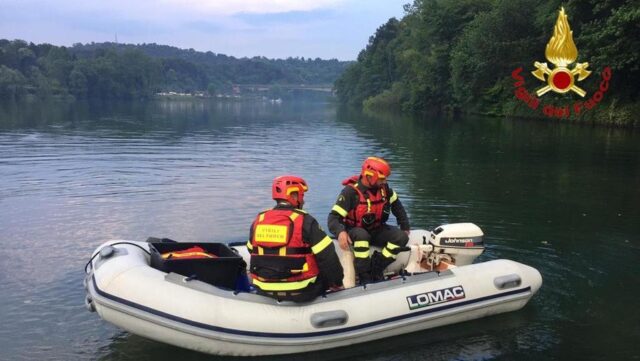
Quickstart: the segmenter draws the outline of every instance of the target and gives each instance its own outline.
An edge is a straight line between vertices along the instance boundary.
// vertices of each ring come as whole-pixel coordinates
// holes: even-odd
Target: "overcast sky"
[[[271,58],[282,58],[299,56],[328,59],[354,60],[376,29],[391,17],[401,18],[403,14],[402,5],[411,0],[166,0],[57,0],[53,1],[35,0],[0,0],[0,38],[11,39],[22,39],[30,42],[69,46],[76,43],[115,41],[116,35],[119,43],[154,43],[236,56],[265,56]]]

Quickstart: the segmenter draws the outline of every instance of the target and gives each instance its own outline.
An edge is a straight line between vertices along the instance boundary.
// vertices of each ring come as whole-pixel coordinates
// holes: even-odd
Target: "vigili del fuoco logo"
[[[521,74],[524,68],[520,67],[512,71],[512,77],[515,81],[515,96],[526,104],[532,109],[536,110],[540,109],[547,117],[567,118],[572,114],[579,115],[585,111],[593,108],[601,101],[608,90],[611,77],[611,70],[608,66],[603,69],[598,89],[587,97],[587,91],[580,87],[579,83],[591,75],[588,62],[575,62],[578,58],[578,51],[573,39],[573,33],[570,28],[567,15],[562,7],[553,30],[553,34],[546,46],[545,57],[552,65],[551,67],[546,63],[534,62],[535,70],[531,72],[535,77],[546,84],[535,91],[535,95],[531,94],[524,86],[524,78]],[[565,94],[571,92],[576,94],[583,98],[588,97],[585,101],[577,101],[570,105],[559,106],[550,104],[541,104],[542,97],[550,91],[560,94]]]

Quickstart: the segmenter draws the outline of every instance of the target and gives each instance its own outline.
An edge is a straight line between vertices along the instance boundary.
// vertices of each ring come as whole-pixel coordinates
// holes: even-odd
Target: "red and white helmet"
[[[274,178],[272,186],[272,198],[275,200],[283,200],[290,203],[297,208],[301,208],[304,202],[304,193],[309,189],[304,179],[291,175],[284,175]],[[299,193],[298,194],[297,200],[294,200],[291,194],[295,192]]]
[[[383,159],[379,157],[369,157],[363,162],[361,175],[362,177],[371,176],[370,180],[371,184],[375,184],[379,179],[385,179],[391,175],[391,168],[389,164]]]

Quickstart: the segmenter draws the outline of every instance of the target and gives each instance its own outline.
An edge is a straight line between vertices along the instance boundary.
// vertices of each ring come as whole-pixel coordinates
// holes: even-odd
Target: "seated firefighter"
[[[391,173],[391,167],[384,159],[377,157],[369,157],[364,161],[360,175],[354,176],[343,181],[344,187],[330,213],[328,217],[328,226],[330,231],[337,236],[340,247],[344,250],[349,250],[349,246],[353,244],[355,271],[361,284],[373,281],[383,280],[383,270],[395,260],[397,253],[404,250],[407,243],[410,227],[408,216],[397,195],[389,186],[386,181]],[[394,214],[401,229],[385,224],[389,217],[390,212]],[[381,252],[370,255],[370,244],[383,248]]]
[[[308,189],[305,181],[301,178],[289,175],[274,178],[272,189],[272,198],[277,201],[275,208],[259,213],[251,227],[250,236],[247,246],[250,253],[250,276],[259,293],[273,298],[298,302],[310,301],[322,294],[328,289],[335,290],[342,288],[343,270],[338,258],[332,241],[319,226],[317,221],[303,210],[304,194]]]

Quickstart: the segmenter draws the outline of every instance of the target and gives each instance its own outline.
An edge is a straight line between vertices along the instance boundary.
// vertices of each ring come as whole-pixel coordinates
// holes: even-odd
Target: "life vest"
[[[210,253],[201,247],[197,246],[196,246],[180,251],[174,251],[161,254],[162,259],[192,259],[213,258],[218,258],[215,254]]]
[[[354,176],[344,180],[341,184],[351,186],[357,193],[359,198],[357,206],[348,212],[344,220],[346,225],[352,227],[361,227],[367,229],[375,229],[382,225],[389,217],[388,187],[386,184],[378,189],[374,190],[370,188],[363,192],[359,189],[358,184],[359,176]]]
[[[303,242],[303,230],[304,212],[300,210],[282,209],[272,209],[259,214],[254,222],[249,247],[251,253],[250,268],[250,274],[254,285],[264,291],[291,291],[300,290],[306,287],[311,283],[315,281],[319,272],[315,256],[312,252],[311,247]]]

